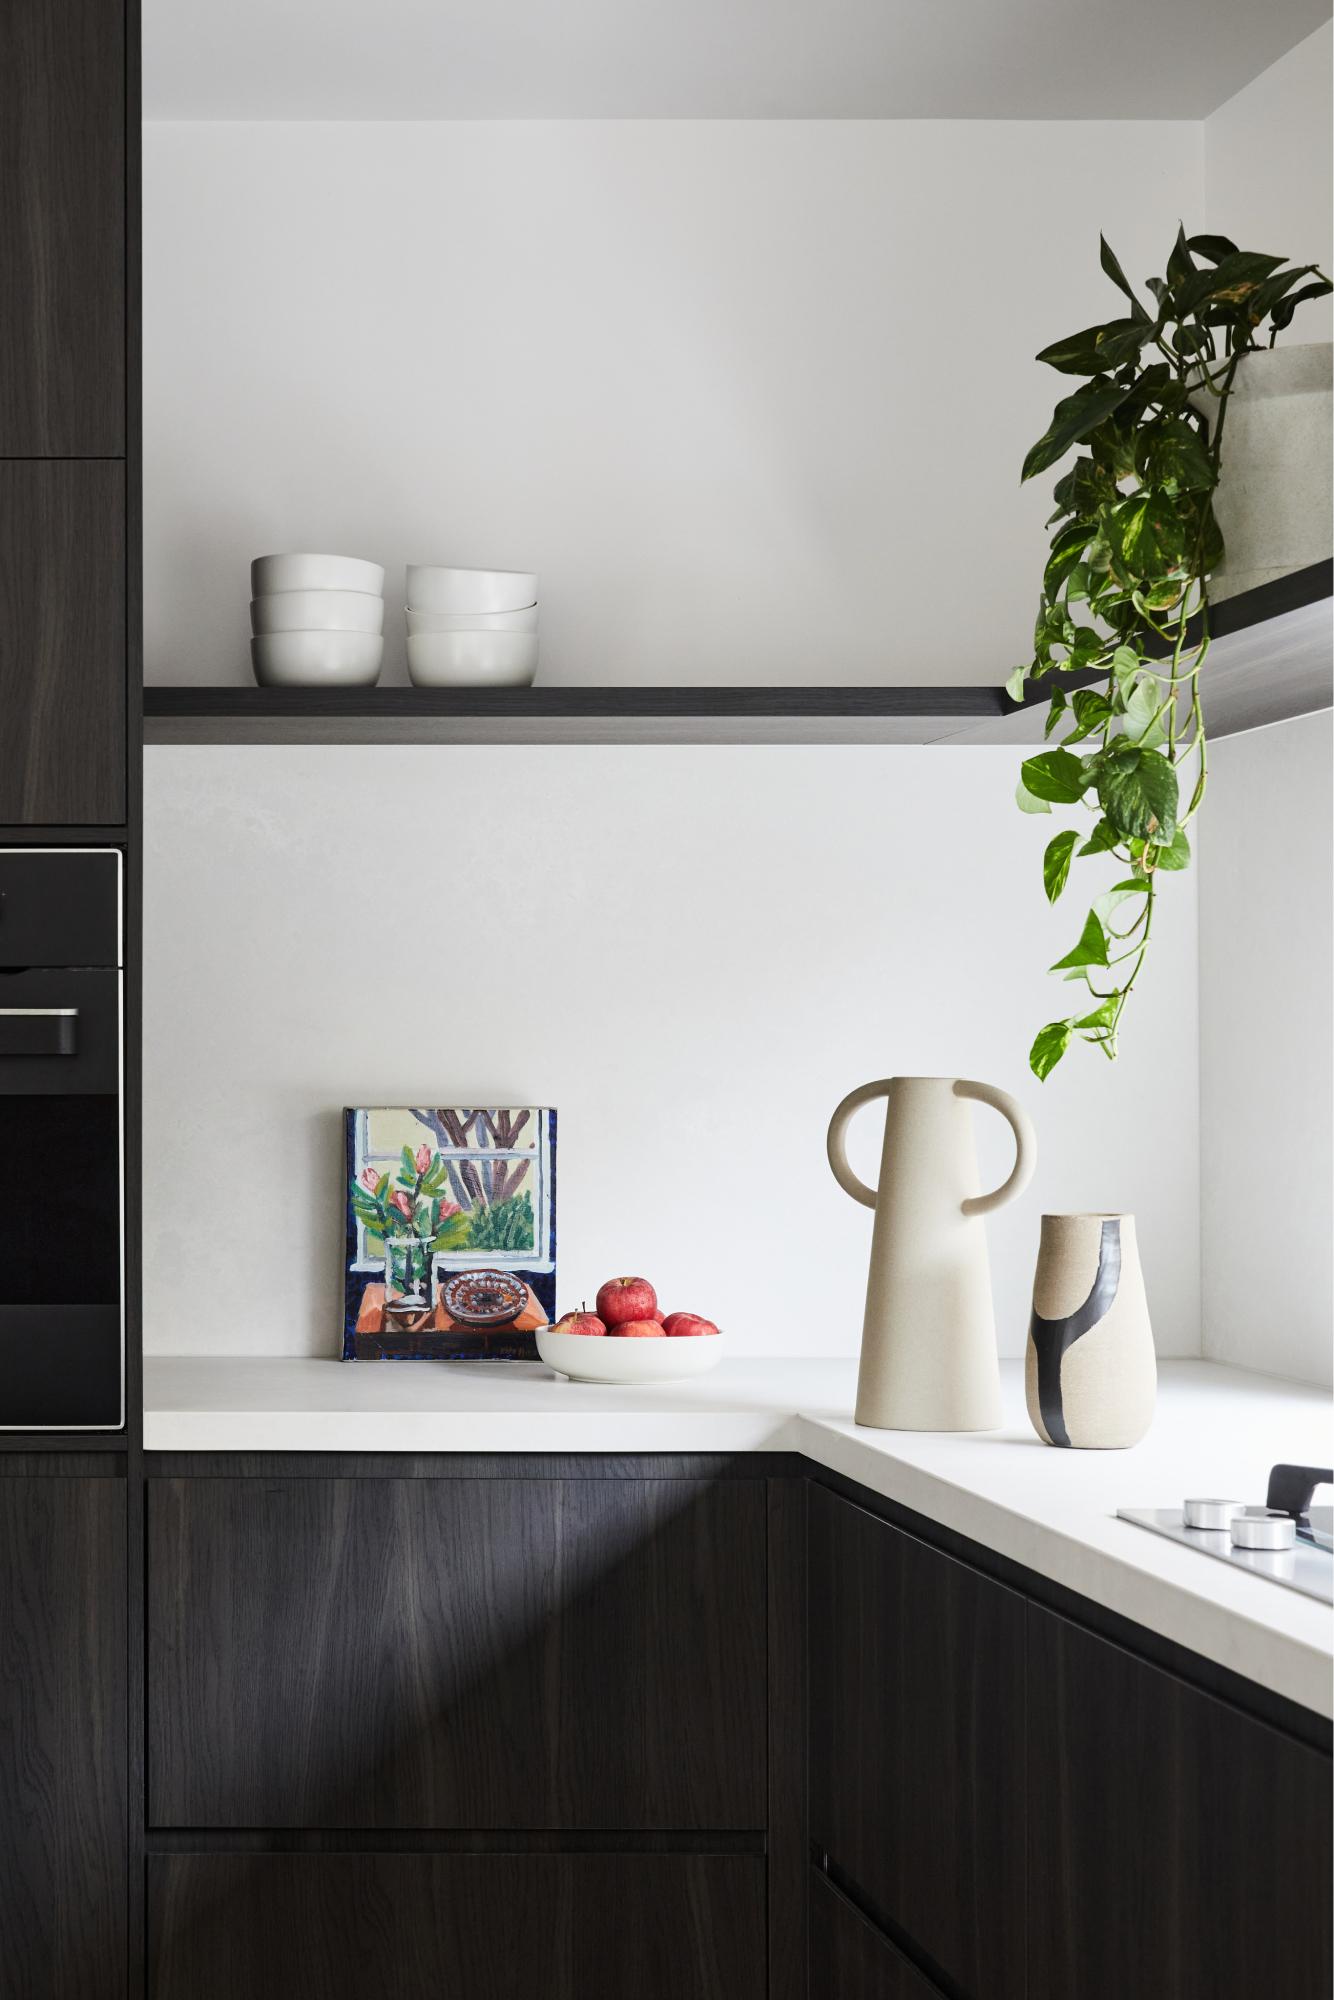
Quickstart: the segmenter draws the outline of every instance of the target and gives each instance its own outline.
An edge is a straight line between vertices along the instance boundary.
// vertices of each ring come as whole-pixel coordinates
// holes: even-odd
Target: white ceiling
[[[1034,0],[224,0],[144,0],[144,115],[150,119],[783,118],[1202,118],[1330,17],[1328,0]]]

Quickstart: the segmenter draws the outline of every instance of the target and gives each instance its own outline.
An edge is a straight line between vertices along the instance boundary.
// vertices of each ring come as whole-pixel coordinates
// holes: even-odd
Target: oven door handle
[[[39,1007],[35,1008],[0,1008],[0,1057],[36,1057],[73,1056],[77,1055],[79,1009],[75,1007]]]

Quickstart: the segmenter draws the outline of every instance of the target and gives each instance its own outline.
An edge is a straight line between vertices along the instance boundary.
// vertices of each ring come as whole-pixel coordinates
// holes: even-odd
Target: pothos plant
[[[1088,806],[1092,829],[1065,828],[1047,842],[1042,880],[1049,902],[1062,896],[1075,858],[1111,856],[1119,877],[1090,907],[1077,943],[1052,969],[1085,989],[1074,1012],[1041,1028],[1030,1051],[1030,1067],[1044,1080],[1077,1037],[1115,1060],[1123,1014],[1145,964],[1161,876],[1187,868],[1192,853],[1187,829],[1201,808],[1207,781],[1207,744],[1200,682],[1209,647],[1209,578],[1224,554],[1213,506],[1230,398],[1241,359],[1289,324],[1298,305],[1333,289],[1316,266],[1282,268],[1282,258],[1239,250],[1227,237],[1179,233],[1164,276],[1147,280],[1152,310],[1137,296],[1104,238],[1101,267],[1129,305],[1120,315],[1055,342],[1036,357],[1061,373],[1086,379],[1056,406],[1051,423],[1024,460],[1024,482],[1081,448],[1057,484],[1032,657],[1010,675],[1007,690],[1019,700],[1030,676],[1048,676],[1047,739],[1066,723],[1058,745],[1025,760],[1016,798],[1023,811],[1048,814],[1054,806]]]

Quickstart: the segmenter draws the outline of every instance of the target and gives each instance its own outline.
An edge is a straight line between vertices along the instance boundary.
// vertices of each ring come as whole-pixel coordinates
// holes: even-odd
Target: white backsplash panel
[[[643,1273],[668,1309],[700,1310],[723,1327],[732,1354],[854,1354],[860,1334],[871,1217],[840,1194],[824,1158],[830,1112],[852,1085],[894,1073],[980,1076],[1018,1095],[1037,1125],[1039,1170],[1024,1197],[989,1221],[990,1253],[1001,1351],[1022,1353],[1043,1209],[1135,1211],[1158,1350],[1193,1355],[1199,1347],[1197,997],[1194,874],[1174,877],[1117,1066],[1081,1048],[1042,1086],[1025,1064],[1032,1034],[1065,1000],[1044,971],[1077,933],[1083,907],[1045,905],[1040,854],[1053,825],[1013,808],[1017,755],[1007,748],[780,747],[154,747],[145,758],[145,1344],[155,1353],[336,1355],[342,1317],[343,1105],[557,1104],[560,1108],[560,1311],[618,1272]],[[1008,1174],[1013,1143],[1001,1119],[977,1119],[980,1174],[988,1187]],[[852,1165],[874,1181],[880,1133],[869,1108],[851,1130]]]

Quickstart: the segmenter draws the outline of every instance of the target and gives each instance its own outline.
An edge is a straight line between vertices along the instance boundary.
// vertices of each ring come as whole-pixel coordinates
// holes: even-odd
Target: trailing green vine
[[[1120,876],[1090,907],[1077,943],[1051,970],[1088,989],[1078,1010],[1041,1028],[1030,1051],[1030,1067],[1044,1080],[1077,1037],[1116,1059],[1122,1016],[1146,962],[1161,875],[1186,869],[1192,857],[1188,829],[1206,795],[1207,747],[1200,683],[1209,647],[1209,575],[1218,568],[1224,546],[1212,506],[1230,397],[1240,359],[1288,325],[1298,305],[1334,289],[1314,265],[1282,269],[1283,258],[1240,251],[1227,237],[1179,233],[1164,276],[1147,280],[1153,313],[1138,298],[1104,238],[1101,267],[1129,303],[1128,313],[1055,342],[1036,358],[1086,382],[1057,405],[1050,426],[1024,459],[1024,481],[1083,449],[1053,490],[1056,504],[1031,661],[1013,671],[1006,688],[1020,700],[1030,676],[1041,676],[1050,704],[1044,734],[1070,723],[1059,744],[1025,760],[1016,800],[1026,813],[1087,804],[1096,817],[1090,832],[1066,828],[1048,841],[1042,878],[1049,902],[1063,894],[1074,859],[1109,854]]]

